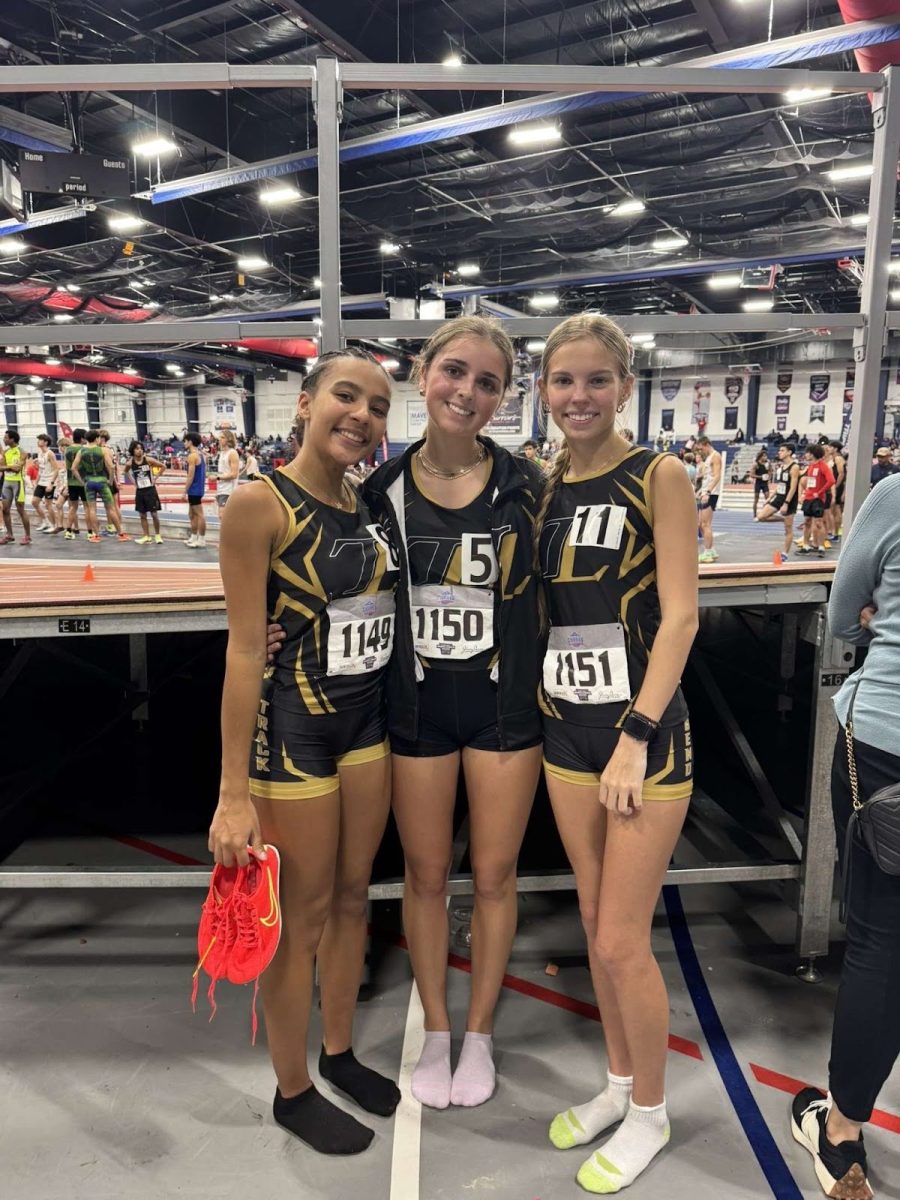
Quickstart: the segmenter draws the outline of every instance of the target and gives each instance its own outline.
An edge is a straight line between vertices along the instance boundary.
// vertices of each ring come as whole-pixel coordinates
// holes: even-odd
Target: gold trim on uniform
[[[390,741],[386,738],[380,743],[370,746],[352,750],[336,759],[338,767],[350,767],[381,760],[390,755]]]

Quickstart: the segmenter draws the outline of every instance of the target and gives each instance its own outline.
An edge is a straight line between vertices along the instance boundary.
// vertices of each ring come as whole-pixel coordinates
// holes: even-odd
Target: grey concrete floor
[[[250,989],[220,987],[218,1017],[208,1024],[203,992],[196,1016],[191,1014],[189,997],[201,890],[0,891],[0,1159],[3,1165],[0,1195],[23,1200],[166,1200],[170,1197],[330,1200],[358,1196],[381,1200],[565,1200],[582,1194],[573,1177],[589,1150],[555,1151],[545,1137],[553,1113],[594,1094],[605,1062],[600,1024],[560,1005],[562,996],[593,1004],[574,899],[570,895],[532,894],[521,897],[519,931],[498,1016],[495,1044],[500,1084],[492,1101],[476,1110],[423,1111],[407,1096],[399,1120],[367,1119],[377,1133],[371,1149],[356,1159],[330,1160],[316,1156],[273,1124],[270,1107],[274,1085],[263,1038],[251,1049],[249,1038]],[[734,1053],[793,1183],[772,1188],[762,1172],[702,1031],[661,907],[653,941],[670,992],[671,1030],[685,1045],[670,1054],[668,1089],[673,1141],[629,1194],[637,1198],[819,1196],[806,1154],[789,1138],[786,1092],[757,1081],[752,1066],[820,1085],[824,1080],[840,950],[831,953],[822,983],[811,987],[793,978],[793,914],[774,884],[741,887],[685,887],[680,890],[703,973]],[[361,1058],[395,1078],[399,1071],[410,1000],[409,959],[390,936],[374,941],[370,995],[359,1007],[356,1048]],[[22,847],[10,861],[147,863],[140,851],[107,842],[61,842]],[[877,1195],[900,1199],[900,1133],[874,1127],[866,1134]],[[469,979],[459,949],[449,981],[456,1050],[463,1030]],[[900,1113],[900,1077],[894,1073],[879,1108]],[[199,839],[167,838],[164,844],[201,858]],[[396,929],[396,910],[376,910],[376,927]],[[555,978],[544,973],[549,959],[561,965]]]

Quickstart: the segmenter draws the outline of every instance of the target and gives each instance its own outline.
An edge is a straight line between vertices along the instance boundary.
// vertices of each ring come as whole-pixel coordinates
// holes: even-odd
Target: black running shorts
[[[340,712],[312,716],[281,707],[264,697],[260,701],[257,716],[257,727],[249,763],[249,786],[251,794],[275,800],[303,800],[335,792],[340,787],[339,768],[371,762],[385,757],[391,752],[387,741],[384,708],[382,702]]]
[[[135,511],[139,514],[143,514],[161,511],[161,503],[157,491],[155,487],[137,489],[135,493]]]
[[[802,509],[804,517],[814,519],[819,519],[823,517],[825,509],[825,505],[821,499],[812,499],[803,501]]]
[[[547,775],[563,782],[596,788],[620,738],[620,730],[612,728],[581,726],[544,716],[544,764]],[[648,744],[648,762],[642,795],[643,801],[672,801],[688,799],[692,794],[693,762],[692,738],[689,720],[660,728]]]
[[[424,681],[418,685],[419,718],[417,740],[411,741],[392,732],[390,738],[392,753],[408,757],[437,757],[468,748],[496,752],[501,751],[497,709],[497,685],[491,682],[489,670],[449,670],[426,668]],[[521,750],[540,744],[540,737],[532,737],[519,743],[507,741],[506,750]]]

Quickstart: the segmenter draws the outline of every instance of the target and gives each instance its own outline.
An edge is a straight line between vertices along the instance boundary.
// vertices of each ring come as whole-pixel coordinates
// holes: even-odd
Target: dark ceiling
[[[534,280],[553,279],[561,313],[590,305],[613,313],[735,310],[737,296],[708,288],[709,266],[696,274],[667,275],[667,267],[738,259],[766,264],[791,259],[776,288],[777,309],[799,312],[852,311],[858,307],[858,279],[838,258],[864,237],[847,219],[865,209],[869,180],[833,184],[824,173],[837,158],[871,156],[871,111],[866,96],[836,97],[794,106],[777,97],[653,95],[561,116],[562,139],[550,152],[515,148],[502,128],[347,163],[341,168],[342,286],[345,294],[408,297],[472,283],[493,288],[491,299],[526,312]],[[474,63],[665,65],[767,40],[770,4],[728,0],[612,0],[563,4],[556,0],[176,0],[5,0],[0,9],[0,64],[232,63],[310,64],[323,55],[354,61],[439,63],[451,51]],[[160,320],[232,312],[250,315],[289,311],[317,296],[318,242],[315,174],[288,177],[307,198],[277,209],[260,204],[258,181],[163,204],[135,200],[108,202],[74,220],[26,232],[27,252],[0,261],[0,324],[43,322],[65,302],[80,320]],[[177,143],[179,153],[153,161],[153,178],[138,177],[135,188],[315,147],[316,128],[305,90],[122,93],[2,96],[5,105],[48,123],[86,152],[129,156],[135,135],[157,130]],[[502,100],[496,93],[347,93],[342,138],[355,138]],[[771,37],[777,39],[841,23],[836,3],[825,0],[777,0]],[[139,212],[147,222],[129,255],[107,226],[108,210]],[[237,280],[234,254],[247,248],[263,252],[273,269]],[[683,249],[653,254],[648,243],[674,231],[688,240]],[[641,197],[647,210],[627,219],[609,210],[626,196]],[[851,55],[805,63],[813,68],[856,69]],[[478,278],[461,280],[454,270],[464,258],[479,263]],[[59,198],[34,195],[35,211],[60,206]],[[0,155],[14,165],[19,148],[0,140]],[[618,283],[608,277],[637,269],[645,277]],[[574,275],[606,280],[586,287],[569,281]],[[384,239],[400,245],[395,255],[379,252]],[[79,290],[60,300],[61,285]]]

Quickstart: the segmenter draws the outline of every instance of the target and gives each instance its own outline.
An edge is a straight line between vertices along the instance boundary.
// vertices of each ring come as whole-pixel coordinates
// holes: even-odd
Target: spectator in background
[[[899,469],[892,464],[890,447],[880,446],[877,450],[875,456],[875,462],[872,467],[870,477],[870,484],[872,488],[883,480],[897,473]]]
[[[828,621],[833,637],[870,648],[863,668],[851,675],[833,700],[841,727],[835,745],[831,778],[832,803],[842,872],[849,873],[846,945],[833,1022],[828,1094],[806,1087],[795,1096],[792,1107],[792,1134],[813,1156],[817,1178],[827,1196],[871,1198],[862,1128],[870,1119],[879,1093],[900,1053],[900,876],[885,874],[861,843],[845,844],[845,835],[852,812],[853,789],[850,776],[846,727],[852,701],[852,730],[859,799],[864,802],[878,790],[900,780],[900,693],[897,688],[900,666],[900,479],[891,477],[870,493],[848,533],[836,571],[828,608]]]
[[[189,514],[191,533],[184,543],[191,548],[205,548],[206,523],[203,509],[206,481],[206,461],[201,448],[201,439],[199,433],[187,432],[184,439],[188,451],[187,462],[187,476],[184,497],[189,506]]]
[[[247,449],[244,461],[241,467],[241,473],[249,480],[254,480],[258,478],[260,474],[260,467],[255,446],[251,444],[251,446]]]

